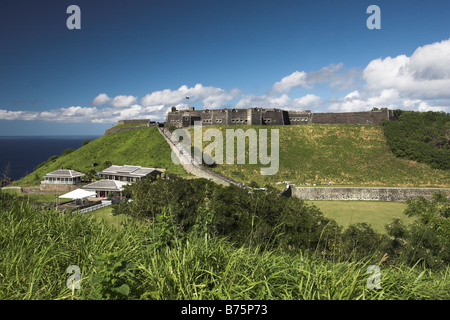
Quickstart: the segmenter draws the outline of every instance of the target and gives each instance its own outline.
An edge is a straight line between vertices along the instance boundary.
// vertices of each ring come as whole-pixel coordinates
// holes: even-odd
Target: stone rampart
[[[446,194],[450,198],[450,188],[387,188],[379,187],[381,188],[349,187],[295,187],[291,185],[287,188],[291,188],[292,196],[308,200],[358,200],[381,201],[389,201],[402,202],[409,198],[417,199],[420,195],[430,200],[430,196],[434,193],[439,192]]]
[[[370,124],[381,124],[383,119],[390,120],[393,116],[392,110],[384,109],[375,111],[355,112],[333,113],[311,113],[311,122],[317,124],[355,124],[359,125]]]
[[[145,125],[150,122],[150,119],[130,119],[128,120],[120,120],[119,119],[118,124],[127,124],[134,125],[141,124],[145,124]]]
[[[124,131],[135,130],[149,127],[146,125],[142,125],[144,126],[140,126],[124,127],[114,128],[108,129],[105,131],[105,135],[112,134],[118,132]]]

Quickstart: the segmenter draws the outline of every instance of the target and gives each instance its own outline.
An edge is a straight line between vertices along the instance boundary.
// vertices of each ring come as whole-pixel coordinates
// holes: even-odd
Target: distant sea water
[[[85,140],[94,140],[100,137],[98,136],[12,136],[0,136],[0,177],[3,177],[2,173],[9,163],[10,170],[9,177],[15,180],[17,180],[33,172],[35,167],[49,158],[54,155],[59,155],[65,150],[69,148],[74,149],[80,148]]]

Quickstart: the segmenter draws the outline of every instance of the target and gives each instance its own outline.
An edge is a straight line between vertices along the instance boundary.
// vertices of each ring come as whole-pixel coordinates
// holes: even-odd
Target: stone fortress
[[[304,125],[313,123],[318,124],[381,124],[383,119],[390,120],[394,119],[393,111],[385,108],[379,110],[356,112],[330,113],[313,113],[309,110],[291,110],[255,108],[239,109],[211,109],[197,110],[193,107],[190,107],[186,110],[178,110],[173,106],[166,116],[166,126],[172,125],[176,127],[188,127],[193,126],[196,121],[201,121],[203,126],[212,125]]]

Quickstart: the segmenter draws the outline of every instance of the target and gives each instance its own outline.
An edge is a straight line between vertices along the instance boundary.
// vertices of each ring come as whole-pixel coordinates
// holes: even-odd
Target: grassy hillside
[[[262,186],[268,183],[274,185],[279,182],[288,180],[298,185],[305,183],[316,184],[331,182],[335,185],[419,187],[450,187],[450,170],[443,170],[433,169],[429,165],[395,157],[387,145],[381,125],[309,125],[305,126],[233,126],[232,129],[270,129],[279,129],[279,142],[280,166],[277,174],[270,176],[262,176],[259,169],[270,165],[248,164],[248,155],[245,165],[232,165],[226,164],[218,165],[212,169],[236,180],[247,184],[253,181]],[[212,126],[222,131],[224,139],[224,159],[226,153],[225,143],[226,137],[225,130],[231,127],[219,126]],[[204,142],[203,147],[207,146],[212,142]],[[204,131],[211,127],[203,127]],[[246,150],[248,154],[248,144]]]
[[[54,160],[40,167],[31,174],[16,182],[18,185],[29,184],[33,185],[39,184],[45,174],[51,172],[60,168],[71,169],[86,173],[92,170],[97,171],[101,171],[107,166],[107,162],[117,165],[137,165],[149,167],[166,168],[168,173],[177,174],[186,174],[180,165],[175,165],[171,160],[171,149],[156,127],[128,131],[124,131],[104,136],[92,141],[86,145],[65,156],[61,156]],[[94,162],[99,164],[95,167],[91,166]]]

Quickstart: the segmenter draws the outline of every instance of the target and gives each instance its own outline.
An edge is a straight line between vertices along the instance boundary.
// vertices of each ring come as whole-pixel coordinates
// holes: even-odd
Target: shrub
[[[74,149],[68,148],[66,149],[61,153],[60,157],[68,155],[75,151]]]
[[[407,201],[408,206],[404,214],[417,218],[408,229],[397,220],[387,226],[388,233],[392,238],[389,244],[389,248],[392,256],[401,261],[411,265],[418,263],[422,263],[427,267],[433,269],[440,269],[450,264],[450,200],[444,194],[438,193],[434,193],[431,200],[421,197],[419,199]]]

